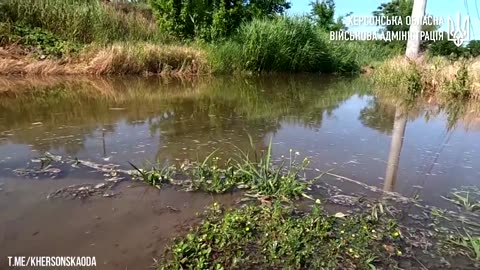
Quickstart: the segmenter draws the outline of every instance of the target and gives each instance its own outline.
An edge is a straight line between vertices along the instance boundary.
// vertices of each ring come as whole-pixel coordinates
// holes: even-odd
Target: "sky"
[[[441,30],[447,30],[447,18],[450,16],[455,19],[459,11],[463,17],[470,15],[470,39],[480,39],[480,0],[477,4],[475,0],[427,0],[426,14],[438,17],[442,17],[444,21],[444,25],[442,25]],[[354,16],[371,16],[373,11],[382,3],[389,2],[389,0],[335,0],[336,8],[336,16],[344,15],[352,11]],[[309,13],[311,9],[309,3],[313,0],[290,0],[292,6],[288,14],[299,15]],[[361,32],[366,31],[376,31],[376,28],[371,26],[353,26],[348,29],[353,32],[357,31]]]

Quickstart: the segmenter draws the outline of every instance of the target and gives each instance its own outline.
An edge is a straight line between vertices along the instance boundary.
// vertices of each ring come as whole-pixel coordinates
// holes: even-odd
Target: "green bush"
[[[9,42],[13,42],[19,44],[21,44],[41,54],[50,55],[60,57],[66,54],[73,52],[78,51],[79,45],[59,38],[50,32],[49,31],[45,31],[37,27],[35,28],[31,28],[25,25],[14,25],[10,27]]]
[[[472,57],[475,57],[480,56],[480,40],[471,40],[467,46],[467,49]]]
[[[221,38],[228,36],[233,33],[242,22],[252,20],[253,18],[268,17],[277,14],[281,14],[290,7],[289,3],[285,0],[272,0],[268,1],[260,0],[240,1],[212,0],[214,1],[199,0],[195,1],[187,0],[150,0],[149,2],[154,12],[160,27],[171,34],[175,35],[188,39],[199,38],[205,40],[209,40]]]
[[[323,72],[327,73],[338,72],[351,72],[358,71],[359,67],[353,52],[341,44],[329,41],[326,33],[319,31],[307,18],[296,18],[281,17],[270,20],[262,19],[256,19],[241,26],[237,34],[232,39],[221,44],[214,45],[211,50],[213,70],[222,72],[235,71],[268,72]]]

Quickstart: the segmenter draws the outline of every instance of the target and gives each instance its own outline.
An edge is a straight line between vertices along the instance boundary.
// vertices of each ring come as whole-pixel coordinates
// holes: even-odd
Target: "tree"
[[[480,56],[480,40],[473,40],[469,42],[469,43],[466,47],[470,55],[470,56],[475,57]]]
[[[240,0],[150,0],[149,2],[156,16],[160,28],[168,32],[173,35],[188,39],[198,38],[206,40],[210,40],[225,37],[233,33],[236,28],[243,22],[252,20],[254,18],[269,17],[284,13],[290,7],[290,3],[285,0],[252,0],[248,1]]]
[[[333,31],[346,30],[347,28],[343,22],[343,18],[350,15],[351,13],[343,16],[339,16],[335,21],[335,4],[333,0],[317,0],[314,2],[309,3],[312,7],[311,13],[311,17],[319,27],[327,31]]]
[[[393,0],[389,2],[381,4],[373,14],[375,16],[384,16],[391,19],[395,17],[401,17],[401,24],[385,25],[381,25],[383,28],[379,31],[386,32],[406,32],[410,31],[410,26],[407,22],[407,17],[410,17],[412,14],[414,6],[414,0]],[[407,42],[403,40],[389,42],[389,46],[405,49],[407,45]],[[439,30],[439,25],[422,25],[420,30],[431,32]],[[421,48],[424,49],[433,42],[431,41],[425,40],[420,43]],[[423,10],[423,16],[424,14],[424,8]]]
[[[413,0],[393,0],[390,2],[381,4],[377,9],[377,10],[373,12],[373,15],[377,17],[384,16],[388,18],[398,17],[402,17],[402,24],[394,25],[385,25],[382,31],[386,32],[389,31],[393,32],[402,31],[409,31],[409,27],[406,23],[407,17],[411,16],[413,8]]]
[[[467,49],[462,47],[458,47],[453,41],[447,39],[449,33],[445,32],[444,31],[443,37],[445,37],[441,40],[438,40],[432,43],[429,47],[429,53],[434,56],[447,56],[453,59],[457,59],[457,58],[465,56],[468,51]]]

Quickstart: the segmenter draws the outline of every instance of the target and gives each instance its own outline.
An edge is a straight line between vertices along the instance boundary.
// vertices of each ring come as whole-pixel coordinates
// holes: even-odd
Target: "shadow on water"
[[[112,200],[99,198],[81,202],[58,203],[45,201],[46,194],[59,187],[86,181],[95,183],[100,177],[87,170],[65,171],[58,179],[29,182],[13,175],[12,169],[23,167],[32,159],[45,152],[102,163],[115,163],[126,169],[129,162],[173,163],[204,158],[216,148],[220,157],[232,157],[237,147],[244,150],[251,149],[249,135],[253,138],[257,151],[265,150],[272,137],[274,157],[287,156],[290,148],[312,159],[311,167],[324,171],[332,169],[338,174],[409,197],[418,194],[426,203],[446,207],[450,205],[439,196],[448,194],[452,188],[479,184],[480,175],[479,106],[467,103],[437,103],[426,100],[409,103],[374,92],[366,79],[356,79],[303,76],[269,76],[254,78],[226,77],[179,81],[162,78],[73,78],[69,77],[0,79],[0,176],[4,185],[0,195],[0,206],[10,209],[0,216],[0,235],[5,235],[0,246],[11,246],[11,253],[21,253],[23,247],[32,240],[32,234],[41,236],[44,241],[62,235],[104,234],[103,244],[97,244],[99,249],[119,248],[146,265],[175,230],[175,224],[194,218],[194,213],[214,199],[207,195],[180,195],[175,190],[162,190],[164,200],[156,192],[142,193],[136,189],[122,188],[123,195]],[[119,244],[129,248],[110,247],[118,233],[125,234],[132,225],[128,216],[135,212],[138,220],[143,220],[142,234],[157,240],[131,237]],[[39,222],[44,217],[66,216],[73,212],[76,216],[60,222],[62,229],[36,232],[33,228],[48,227],[49,222]],[[101,259],[113,269],[132,263],[116,258],[117,251],[113,251]],[[69,240],[79,242],[75,253],[88,251],[92,243],[68,236],[64,244],[66,252]],[[358,186],[339,182],[339,186],[347,192],[362,192]],[[121,209],[119,216],[98,220],[96,216],[111,216],[113,209]],[[182,213],[172,213],[163,209],[167,206],[180,208]],[[141,243],[146,242],[153,254],[144,254]],[[229,203],[234,199],[230,196],[215,198]],[[169,220],[161,229],[155,224]],[[29,231],[23,236],[19,230]],[[105,233],[107,226],[112,232]],[[84,202],[89,210],[85,212]]]

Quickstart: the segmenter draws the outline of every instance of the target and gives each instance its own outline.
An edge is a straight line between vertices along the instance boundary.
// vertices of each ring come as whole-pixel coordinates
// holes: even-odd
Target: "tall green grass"
[[[223,72],[241,71],[260,72],[322,72],[326,73],[339,72],[357,72],[360,68],[359,62],[355,58],[354,51],[342,44],[330,42],[327,34],[317,29],[311,21],[306,18],[298,18],[280,17],[272,20],[258,19],[242,25],[235,36],[230,40],[214,45],[210,48],[213,70]]]
[[[102,3],[98,0],[9,0],[3,1],[0,5],[0,20],[8,23],[26,25],[30,27],[37,27],[51,32],[62,38],[72,41],[84,43],[116,41],[159,40],[161,36],[154,21],[143,14],[145,12],[126,12],[115,8],[114,5]]]

